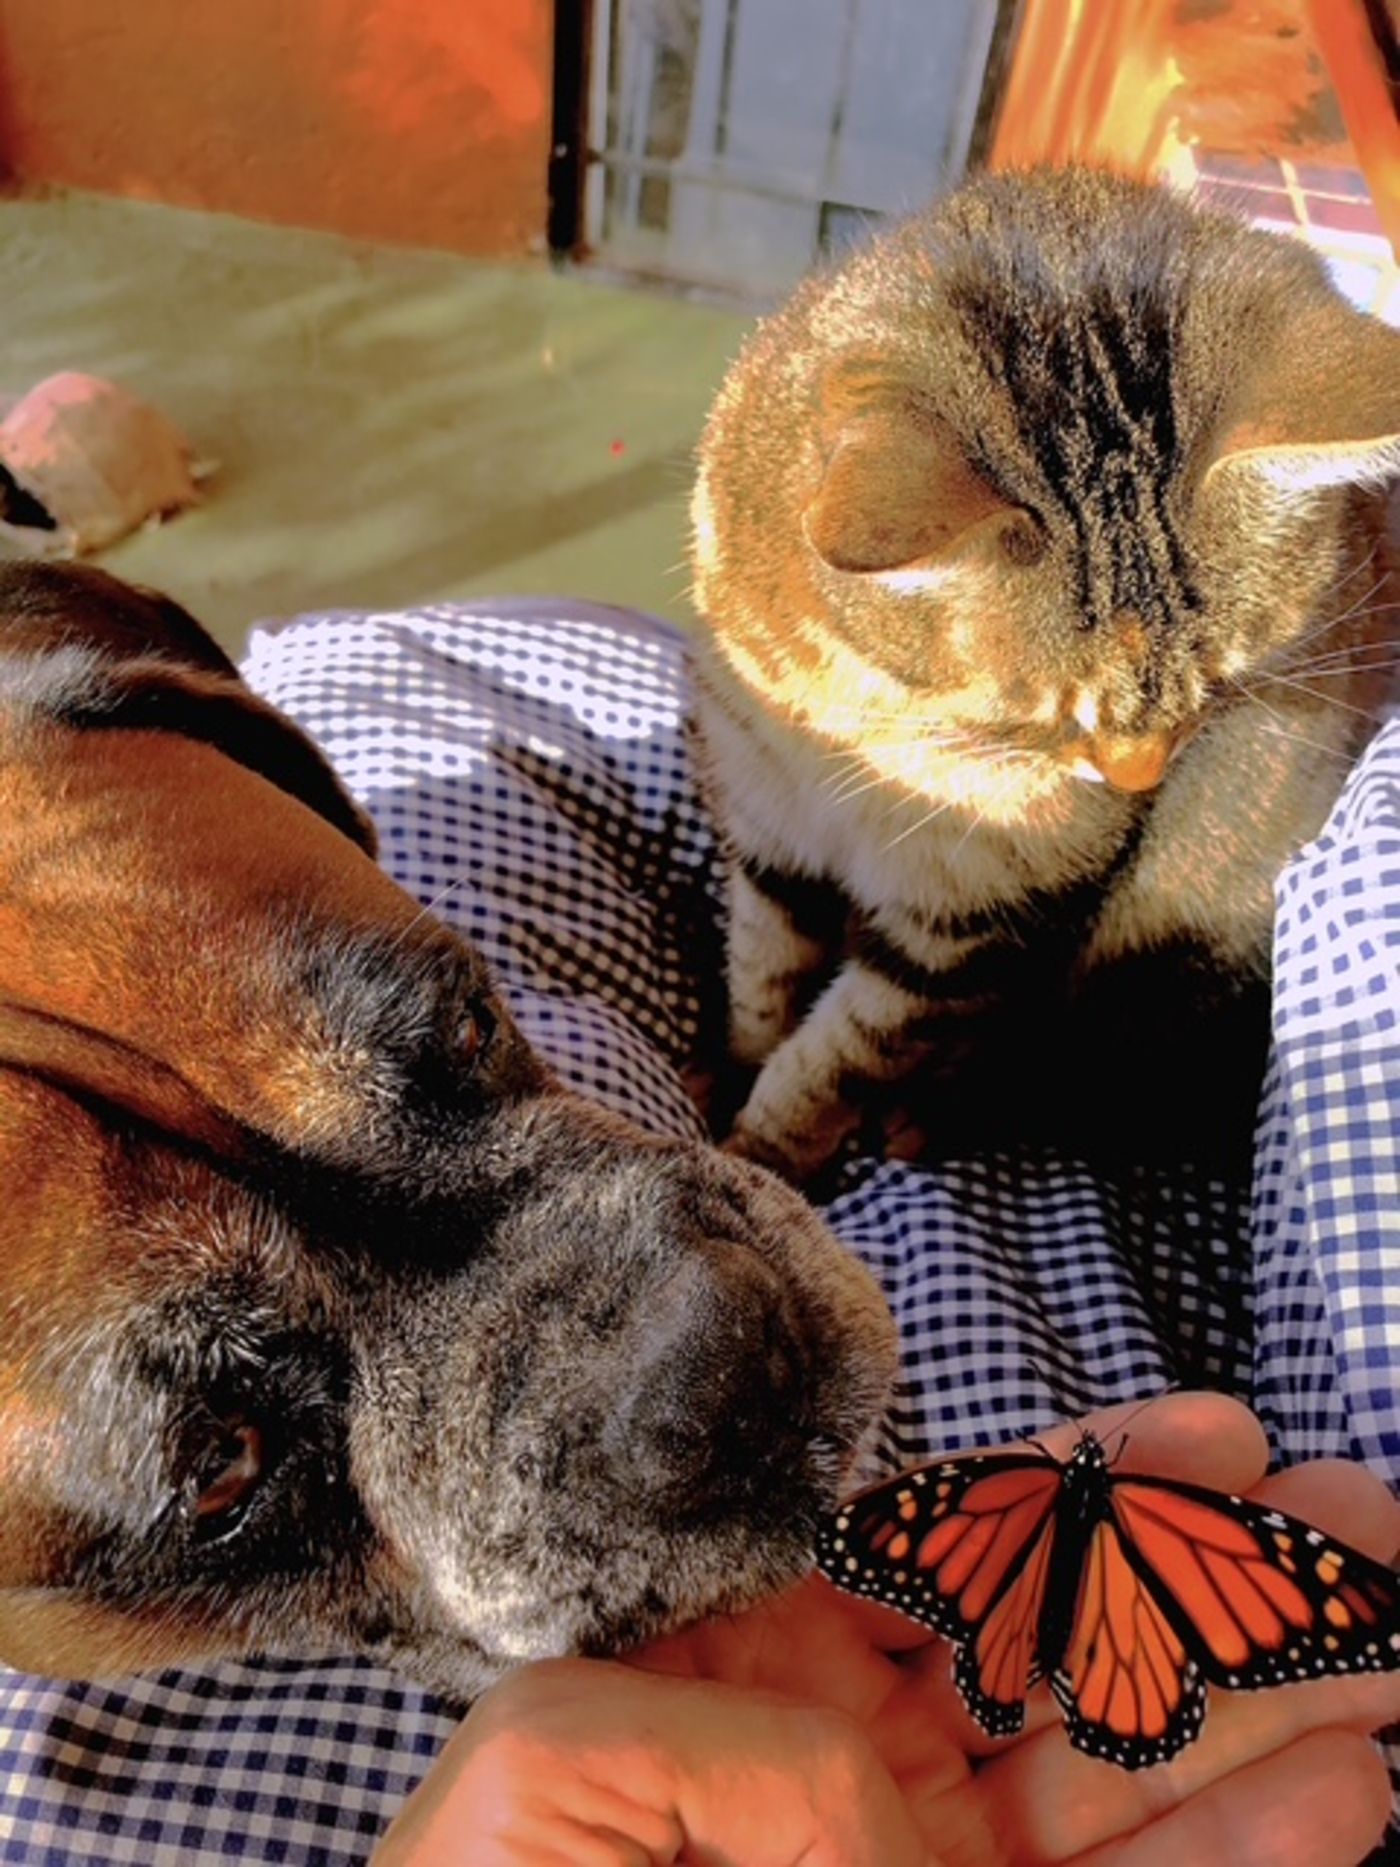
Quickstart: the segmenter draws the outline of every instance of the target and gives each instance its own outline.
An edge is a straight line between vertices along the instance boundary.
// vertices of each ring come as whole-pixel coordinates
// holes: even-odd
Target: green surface
[[[0,201],[6,272],[6,340],[0,392],[16,395],[56,369],[76,368],[115,379],[158,404],[219,467],[203,508],[122,542],[95,560],[120,574],[167,588],[236,651],[249,622],[317,607],[386,607],[467,595],[551,592],[610,601],[686,617],[685,512],[692,452],[708,402],[746,326],[732,313],[552,272],[544,265],[499,266],[86,195]]]

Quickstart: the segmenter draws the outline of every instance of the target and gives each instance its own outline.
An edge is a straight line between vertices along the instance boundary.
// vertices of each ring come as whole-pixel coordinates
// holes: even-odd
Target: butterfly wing
[[[1205,1691],[1201,1671],[1147,1579],[1131,1561],[1114,1519],[1105,1516],[1091,1529],[1064,1652],[1051,1673],[1051,1689],[1063,1712],[1071,1743],[1080,1750],[1132,1770],[1164,1761],[1178,1753],[1197,1735],[1205,1710]]]
[[[1255,1503],[1186,1484],[1134,1475],[1112,1480],[1112,1513],[1126,1540],[1128,1557],[1205,1677],[1219,1687],[1247,1689],[1347,1673],[1400,1669],[1400,1576],[1312,1526]]]
[[[954,1678],[975,1719],[991,1735],[1006,1735],[1022,1728],[1026,1690],[1034,1678],[1037,1638],[1054,1534],[1054,1512],[1063,1481],[1063,1467],[1044,1455],[974,1455],[909,1471],[868,1489],[845,1505],[819,1539],[818,1564],[839,1586],[896,1608],[960,1645]]]
[[[976,1456],[922,1468],[874,1486],[846,1505],[823,1536],[818,1561],[837,1584],[900,1609],[959,1644],[955,1680],[972,1713],[987,1733],[1004,1736],[1022,1728],[1026,1690],[1045,1661],[1074,1746],[1132,1769],[1168,1760],[1196,1737],[1205,1712],[1205,1684],[1244,1689],[1368,1670],[1400,1670],[1400,1576],[1312,1526],[1247,1500],[1168,1479],[1110,1474],[1098,1444],[1088,1435],[1067,1466],[1043,1455]],[[1059,1524],[1056,1510],[1068,1484],[1075,1489]]]
[[[1037,1647],[1055,1532],[1053,1521],[1047,1521],[1031,1538],[1022,1557],[979,1624],[958,1651],[953,1674],[960,1696],[983,1731],[992,1736],[1011,1736],[1023,1729],[1027,1688],[1041,1676]]]

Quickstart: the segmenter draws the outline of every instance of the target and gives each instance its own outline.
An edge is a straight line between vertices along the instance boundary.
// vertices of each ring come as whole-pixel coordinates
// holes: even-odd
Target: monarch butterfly
[[[1045,1452],[972,1455],[907,1471],[861,1492],[829,1520],[819,1539],[818,1565],[838,1586],[893,1606],[955,1642],[957,1689],[982,1730],[996,1737],[1021,1730],[1029,1685],[1047,1676],[1075,1748],[1132,1770],[1170,1759],[1200,1734],[1206,1687],[1253,1688],[1338,1674],[1400,1668],[1400,1580],[1389,1569],[1303,1522],[1235,1496],[1160,1477],[1114,1474],[1101,1443],[1086,1430],[1067,1462]]]

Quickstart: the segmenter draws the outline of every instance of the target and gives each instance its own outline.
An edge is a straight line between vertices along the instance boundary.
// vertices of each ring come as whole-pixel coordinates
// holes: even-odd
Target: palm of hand
[[[1215,1695],[1201,1739],[1171,1763],[1131,1775],[1073,1751],[1043,1687],[1029,1701],[1026,1732],[1010,1742],[988,1740],[967,1715],[952,1685],[947,1645],[891,1612],[853,1601],[814,1578],[742,1615],[706,1623],[656,1644],[636,1659],[649,1669],[763,1689],[846,1714],[867,1733],[904,1797],[932,1859],[944,1867],[1007,1867],[1007,1863],[1075,1862],[1087,1867],[1179,1867],[1180,1861],[1350,1866],[1376,1838],[1390,1801],[1387,1779],[1366,1733],[1400,1714],[1400,1675],[1353,1677],[1260,1692]],[[1357,1466],[1321,1463],[1263,1480],[1266,1452],[1261,1430],[1246,1410],[1217,1396],[1173,1395],[1154,1403],[1135,1419],[1127,1464],[1226,1490],[1249,1492],[1341,1534],[1368,1553],[1385,1559],[1400,1542],[1400,1509],[1381,1485]],[[1087,1422],[1101,1439],[1114,1434],[1127,1409],[1118,1408]],[[1045,1435],[1049,1448],[1063,1457],[1074,1434]]]

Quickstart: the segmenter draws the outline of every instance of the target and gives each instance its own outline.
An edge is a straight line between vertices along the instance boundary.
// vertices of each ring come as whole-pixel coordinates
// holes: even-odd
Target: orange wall
[[[384,239],[483,253],[521,252],[544,235],[550,116],[552,0],[0,0],[0,162],[16,176]]]

